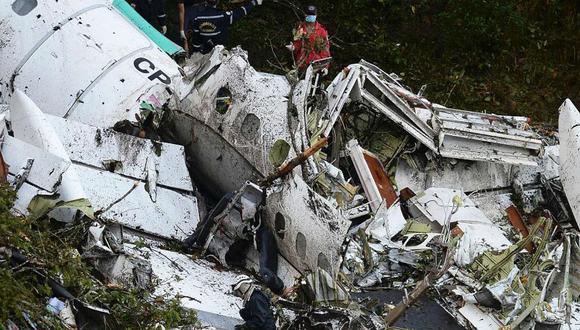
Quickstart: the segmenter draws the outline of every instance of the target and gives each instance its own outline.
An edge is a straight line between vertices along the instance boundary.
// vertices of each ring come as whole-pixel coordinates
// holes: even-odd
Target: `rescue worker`
[[[300,71],[304,71],[311,62],[331,57],[330,56],[330,46],[328,38],[328,34],[324,26],[317,21],[317,10],[315,6],[311,5],[307,7],[306,12],[305,21],[300,24],[297,29],[294,30],[292,43],[286,46],[289,50],[293,52],[294,58],[296,65]]]
[[[236,282],[232,286],[232,290],[235,295],[243,299],[244,303],[244,307],[238,312],[245,322],[243,325],[238,325],[234,328],[236,329],[276,330],[276,327],[274,317],[270,302],[270,298],[259,289],[247,275],[240,275],[236,278]]]
[[[191,48],[191,52],[201,52],[203,55],[209,52],[217,45],[226,43],[228,36],[229,28],[232,24],[246,15],[256,5],[261,5],[263,0],[253,0],[248,4],[237,8],[232,11],[225,11],[217,9],[218,0],[208,0],[206,6],[202,7],[192,22],[192,30],[193,34]]]
[[[167,32],[167,16],[165,10],[165,0],[131,0],[130,5],[148,22],[153,26],[154,26],[161,32],[165,35]]]
[[[183,44],[183,47],[189,55],[189,42],[185,31],[190,31],[191,29],[190,25],[193,19],[197,16],[199,11],[206,5],[206,2],[202,0],[178,0],[178,18],[179,36]]]

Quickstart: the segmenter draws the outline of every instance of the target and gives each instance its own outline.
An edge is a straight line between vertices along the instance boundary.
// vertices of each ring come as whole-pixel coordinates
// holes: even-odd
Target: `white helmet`
[[[253,280],[248,276],[243,274],[237,276],[235,280],[234,284],[232,284],[232,288],[233,294],[244,299],[244,301],[248,301],[254,291],[255,285],[253,285]]]

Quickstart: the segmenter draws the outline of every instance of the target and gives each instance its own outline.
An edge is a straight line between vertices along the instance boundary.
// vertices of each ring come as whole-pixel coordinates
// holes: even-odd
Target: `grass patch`
[[[43,218],[33,221],[23,217],[14,216],[10,211],[16,197],[14,190],[4,183],[0,188],[0,298],[0,318],[3,326],[8,319],[19,325],[25,325],[30,319],[40,328],[65,328],[61,321],[46,309],[47,301],[54,294],[46,279],[46,275],[59,282],[74,296],[80,301],[110,310],[111,315],[107,319],[107,326],[116,329],[134,329],[153,328],[157,323],[168,328],[180,327],[200,328],[195,311],[186,310],[181,307],[178,299],[171,299],[164,297],[153,297],[149,291],[114,287],[109,287],[95,276],[96,271],[81,259],[79,250],[85,239],[90,221],[80,221],[73,224],[66,225]],[[16,262],[10,256],[11,251],[17,251],[26,257],[27,262],[21,263]]]

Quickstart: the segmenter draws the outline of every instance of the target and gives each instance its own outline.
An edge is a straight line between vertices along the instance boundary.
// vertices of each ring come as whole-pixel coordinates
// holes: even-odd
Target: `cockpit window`
[[[21,16],[24,16],[30,13],[33,9],[37,7],[38,3],[37,0],[15,0],[12,4],[11,6],[13,11],[17,14]]]

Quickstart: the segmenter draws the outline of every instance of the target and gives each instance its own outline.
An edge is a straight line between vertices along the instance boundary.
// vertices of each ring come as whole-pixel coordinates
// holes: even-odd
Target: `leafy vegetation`
[[[80,222],[66,226],[52,222],[45,218],[34,220],[15,216],[9,212],[15,199],[15,193],[9,185],[1,184],[0,192],[0,324],[4,325],[8,319],[18,324],[27,324],[27,317],[41,328],[64,328],[59,320],[46,309],[48,299],[54,295],[45,275],[57,280],[74,296],[79,300],[93,305],[109,309],[111,314],[107,321],[109,327],[117,329],[133,329],[151,328],[157,323],[169,328],[180,326],[190,326],[194,327],[198,325],[195,312],[182,310],[177,299],[154,298],[147,290],[132,290],[116,287],[109,287],[94,276],[94,270],[82,260],[77,249],[83,244],[89,222]],[[11,262],[6,249],[19,252],[25,256],[27,261],[23,263]]]
[[[284,46],[290,41],[292,29],[303,16],[302,11],[307,2],[318,6],[319,21],[326,26],[330,36],[334,60],[332,76],[343,67],[362,58],[378,65],[388,72],[394,72],[404,77],[405,83],[417,91],[422,84],[427,84],[426,96],[433,101],[454,107],[498,113],[530,116],[536,121],[555,123],[557,119],[557,109],[565,98],[571,98],[576,104],[580,104],[579,62],[580,58],[580,3],[576,0],[365,0],[340,1],[318,0],[307,1],[279,0],[264,0],[264,4],[234,26],[228,46],[240,45],[249,52],[251,63],[259,70],[282,73],[292,66],[292,58]],[[222,1],[222,6],[234,6],[227,1]],[[172,10],[176,6],[171,3],[167,7]]]

